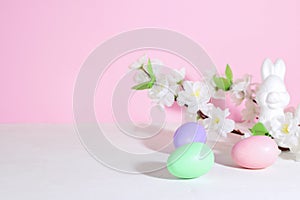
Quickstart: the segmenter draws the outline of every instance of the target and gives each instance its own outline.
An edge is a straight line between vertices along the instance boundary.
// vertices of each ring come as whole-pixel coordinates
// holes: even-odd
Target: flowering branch
[[[226,118],[230,115],[229,109],[222,110],[210,103],[211,97],[211,92],[205,83],[200,81],[192,82],[194,81],[185,80],[185,69],[177,70],[169,69],[171,73],[164,74],[159,71],[163,67],[161,62],[154,62],[145,56],[143,56],[130,66],[130,68],[137,70],[135,79],[138,84],[132,87],[132,89],[139,90],[148,90],[149,97],[163,108],[166,106],[171,106],[175,102],[180,106],[185,106],[189,114],[195,115],[195,119],[199,120],[205,127],[209,131],[216,131],[225,136],[234,129],[234,121]],[[228,90],[231,86],[233,82],[232,80],[233,76],[229,64],[226,68],[226,78],[214,76],[214,80],[219,84],[213,87],[219,89],[224,83],[227,84],[223,89]],[[143,68],[147,65],[147,69]]]
[[[253,127],[249,129],[252,135],[263,135],[268,136],[275,140],[282,151],[289,150],[293,152],[300,151],[300,119],[300,106],[294,113],[286,112],[284,117],[274,119],[270,122],[266,123],[257,122],[260,112],[256,98],[256,94],[259,84],[251,82],[251,75],[246,75],[242,78],[234,80],[232,70],[228,64],[225,70],[225,76],[219,76],[212,74],[206,77],[204,81],[191,81],[185,79],[185,68],[179,70],[167,68],[169,72],[164,74],[160,70],[164,67],[161,61],[150,59],[145,55],[132,64],[130,68],[137,71],[134,78],[137,83],[132,89],[139,90],[148,90],[148,95],[152,100],[163,108],[172,106],[175,102],[180,106],[186,107],[187,113],[191,115],[203,125],[208,132],[213,131],[217,132],[226,138],[227,132],[244,136],[246,134],[234,128],[236,123],[227,117],[230,115],[229,109],[223,110],[211,103],[212,98],[216,99],[223,98],[226,94],[230,95],[231,102],[238,106],[243,104],[245,107],[241,112],[243,120],[247,122],[256,122]]]

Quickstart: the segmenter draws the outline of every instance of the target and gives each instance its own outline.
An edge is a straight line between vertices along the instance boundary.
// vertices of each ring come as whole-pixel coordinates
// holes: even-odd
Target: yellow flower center
[[[287,124],[283,124],[282,131],[283,133],[288,134],[289,134],[289,125]]]
[[[194,90],[193,96],[198,97],[200,96],[200,89],[199,89],[195,91]]]
[[[217,119],[216,117],[214,121],[217,125],[220,121],[220,120],[217,116]]]

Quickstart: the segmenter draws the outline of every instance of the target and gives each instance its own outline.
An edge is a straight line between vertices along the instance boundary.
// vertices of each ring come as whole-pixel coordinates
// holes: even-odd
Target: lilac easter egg
[[[182,125],[177,129],[174,135],[174,144],[175,148],[177,148],[186,144],[197,142],[205,143],[206,141],[206,132],[204,128],[204,127],[197,123],[193,122],[189,122]]]
[[[269,137],[265,136],[251,136],[240,141],[233,146],[231,154],[233,161],[238,165],[245,168],[252,169],[260,169],[265,168],[270,166],[275,162],[277,158],[280,153],[280,151],[275,141]]]

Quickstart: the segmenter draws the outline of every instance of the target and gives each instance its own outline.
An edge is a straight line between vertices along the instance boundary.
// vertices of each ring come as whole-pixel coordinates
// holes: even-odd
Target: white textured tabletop
[[[97,199],[199,199],[293,199],[298,199],[300,195],[300,164],[290,159],[290,154],[282,154],[275,164],[267,169],[259,170],[248,170],[235,167],[230,158],[230,151],[232,144],[240,138],[232,135],[225,142],[219,141],[214,148],[216,163],[208,174],[196,179],[186,180],[180,180],[173,177],[164,169],[151,173],[142,173],[144,167],[164,165],[166,160],[152,162],[150,161],[138,164],[134,163],[135,170],[142,172],[134,175],[116,171],[104,166],[94,159],[84,148],[81,144],[74,128],[70,125],[0,125],[0,200],[28,199],[32,200],[61,199],[83,200]],[[136,148],[154,149],[152,144],[144,144]],[[169,152],[160,152],[167,158]],[[117,131],[112,128],[112,135]]]

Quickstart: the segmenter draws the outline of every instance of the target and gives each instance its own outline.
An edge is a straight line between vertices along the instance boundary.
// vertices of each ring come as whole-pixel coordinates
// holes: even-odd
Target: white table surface
[[[106,167],[95,160],[82,146],[72,125],[0,125],[0,200],[27,199],[33,200],[60,199],[84,200],[95,199],[180,199],[261,199],[300,199],[300,164],[290,159],[290,154],[282,154],[274,165],[266,169],[260,170],[249,170],[238,168],[232,163],[229,152],[233,143],[239,140],[239,136],[230,136],[225,143],[219,142],[214,149],[216,153],[216,163],[209,173],[196,179],[186,180],[177,179],[170,175],[166,169],[148,174],[140,173],[135,175],[119,172]],[[160,163],[148,161],[148,165],[164,164],[165,160]],[[160,152],[167,157],[170,152]],[[145,149],[149,149],[152,145],[144,145]]]

